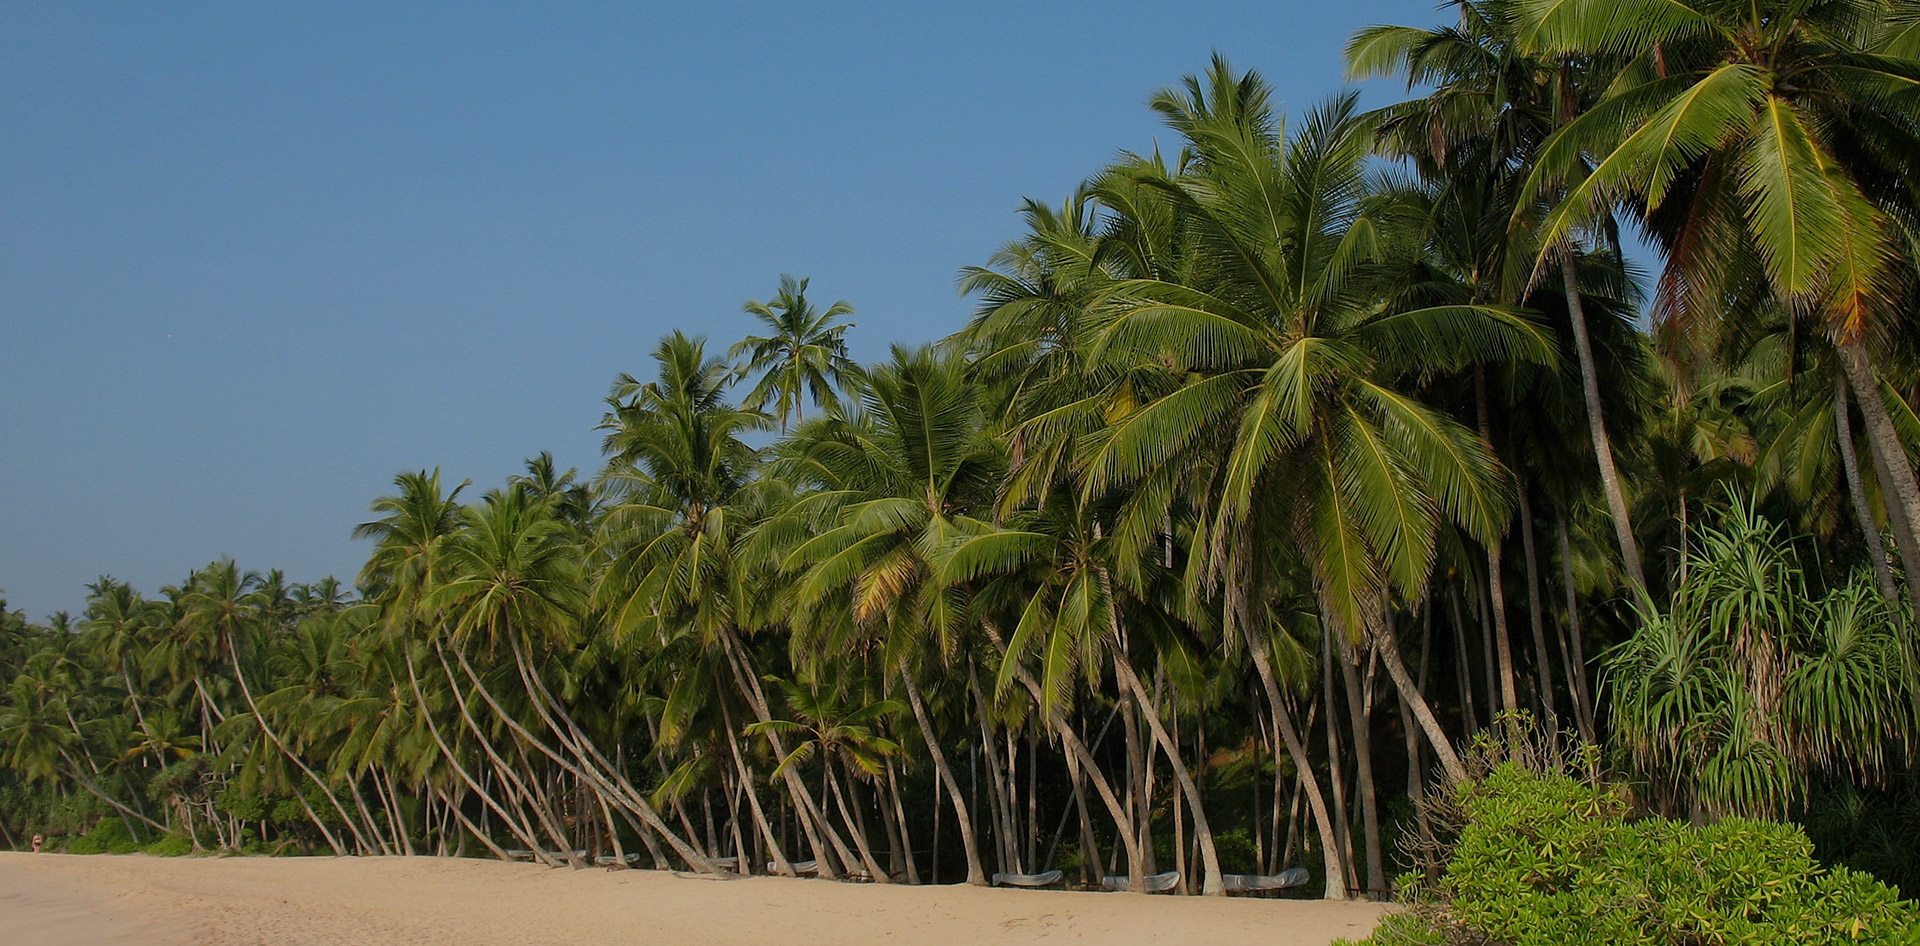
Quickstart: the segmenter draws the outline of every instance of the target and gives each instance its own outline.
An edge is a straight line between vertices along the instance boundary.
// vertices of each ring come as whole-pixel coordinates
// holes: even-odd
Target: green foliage
[[[1660,818],[1630,820],[1631,801],[1623,787],[1531,772],[1508,762],[1480,781],[1463,784],[1457,799],[1467,818],[1439,883],[1418,890],[1413,910],[1378,929],[1368,942],[1378,945],[1412,943],[1606,944],[1613,946],[1684,944],[1912,943],[1920,935],[1920,909],[1871,876],[1843,867],[1825,870],[1814,860],[1812,844],[1797,827],[1735,817],[1702,827]]]
[[[67,846],[67,854],[125,854],[139,850],[140,844],[132,838],[124,822],[116,817],[101,818],[90,832],[73,839]]]
[[[186,855],[191,853],[193,849],[191,841],[186,837],[175,834],[169,834],[141,848],[141,852],[152,856],[173,857]]]

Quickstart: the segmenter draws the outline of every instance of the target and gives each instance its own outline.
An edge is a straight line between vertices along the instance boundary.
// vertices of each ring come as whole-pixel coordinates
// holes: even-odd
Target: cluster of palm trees
[[[621,375],[606,400],[604,469],[585,481],[543,456],[482,497],[429,472],[404,474],[356,533],[374,546],[354,596],[215,563],[153,601],[103,579],[78,625],[7,623],[1,828],[24,831],[69,796],[141,833],[183,833],[197,845],[452,854],[929,882],[1076,867],[1083,881],[1179,870],[1182,891],[1224,893],[1226,874],[1311,866],[1331,898],[1387,890],[1402,840],[1431,830],[1409,798],[1467,777],[1461,746],[1505,716],[1601,744],[1654,808],[1698,818],[1795,815],[1820,783],[1898,784],[1920,734],[1919,322],[1920,6],[1882,0],[1464,0],[1443,28],[1369,27],[1346,50],[1354,77],[1400,77],[1423,95],[1368,113],[1344,94],[1284,125],[1262,80],[1223,61],[1152,98],[1179,150],[1122,155],[1058,206],[1029,201],[1022,236],[960,278],[977,314],[952,337],[863,366],[848,357],[844,302],[820,310],[800,279],[745,309],[765,326],[721,358],[679,332],[660,341],[650,379]],[[1642,233],[1660,259],[1647,299],[1622,233]]]

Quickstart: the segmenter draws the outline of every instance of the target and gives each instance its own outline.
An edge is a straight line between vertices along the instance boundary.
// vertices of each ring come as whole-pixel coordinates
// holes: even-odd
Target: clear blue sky
[[[0,7],[0,590],[33,617],[82,606],[85,582],[107,572],[149,592],[222,555],[299,580],[354,575],[367,551],[348,534],[398,471],[439,466],[452,478],[494,486],[543,448],[586,473],[597,468],[599,401],[616,371],[649,371],[648,351],[673,326],[710,336],[721,349],[748,329],[741,301],[770,295],[781,272],[812,276],[814,295],[856,305],[855,350],[864,357],[954,331],[969,308],[953,291],[955,273],[1019,232],[1013,212],[1024,195],[1057,200],[1119,149],[1150,149],[1160,128],[1143,103],[1151,91],[1204,68],[1213,49],[1265,74],[1291,109],[1309,107],[1340,86],[1343,41],[1366,23],[1438,23],[1431,0],[1230,3],[706,4],[176,4],[13,3]]]

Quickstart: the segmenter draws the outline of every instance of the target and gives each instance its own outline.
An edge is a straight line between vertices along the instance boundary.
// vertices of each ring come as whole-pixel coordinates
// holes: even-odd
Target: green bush
[[[1458,800],[1464,821],[1438,884],[1428,887],[1406,878],[1416,906],[1378,928],[1369,941],[1378,945],[1504,942],[1520,946],[1654,946],[1823,943],[1920,944],[1920,911],[1872,877],[1843,867],[1825,871],[1812,857],[1812,845],[1796,826],[1732,818],[1702,827],[1664,819],[1628,820],[1628,799],[1620,789],[1561,776],[1541,776],[1510,762],[1462,788]]]
[[[67,853],[77,854],[131,853],[139,849],[139,844],[131,837],[124,822],[116,817],[101,818],[87,834],[71,839],[67,847]]]
[[[147,845],[142,851],[148,855],[170,857],[183,856],[191,853],[193,849],[191,841],[183,835],[168,835]]]

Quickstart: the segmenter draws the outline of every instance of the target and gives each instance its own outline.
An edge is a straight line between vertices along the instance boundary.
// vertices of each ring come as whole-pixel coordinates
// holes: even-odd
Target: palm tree
[[[734,549],[752,523],[759,489],[753,478],[760,456],[740,438],[769,426],[762,412],[732,406],[724,398],[732,376],[722,362],[705,356],[704,342],[675,333],[662,341],[653,355],[659,365],[659,379],[644,384],[624,374],[616,382],[602,426],[609,463],[601,479],[612,500],[600,524],[607,560],[595,594],[597,603],[608,611],[613,642],[625,647],[651,636],[654,651],[689,630],[707,656],[726,671],[761,723],[771,719],[769,706],[740,637],[746,593]],[[833,877],[829,847],[839,848],[837,836],[793,772],[782,772],[817,863]],[[780,732],[762,731],[779,758],[788,754]],[[760,830],[774,849],[771,828],[760,814]]]
[[[1920,489],[1882,389],[1874,351],[1908,325],[1901,270],[1913,262],[1907,243],[1914,198],[1912,156],[1920,151],[1920,113],[1908,92],[1920,83],[1920,62],[1885,49],[1896,5],[1878,0],[1768,1],[1734,6],[1691,0],[1631,0],[1616,4],[1530,2],[1521,4],[1520,36],[1545,56],[1624,59],[1626,63],[1605,101],[1562,127],[1542,148],[1526,189],[1532,194],[1562,187],[1566,195],[1543,221],[1542,246],[1557,247],[1573,232],[1625,205],[1644,218],[1667,256],[1654,317],[1702,323],[1765,308],[1775,300],[1824,326],[1862,411],[1865,432],[1890,497],[1906,513],[1906,528],[1893,530],[1911,577],[1920,572]],[[1914,614],[1920,619],[1920,584],[1909,582]]]
[[[1476,195],[1483,213],[1503,211],[1510,220],[1522,220],[1531,209],[1520,186],[1525,174],[1538,166],[1537,153],[1547,138],[1584,108],[1602,79],[1591,64],[1583,68],[1532,54],[1517,33],[1523,0],[1456,0],[1458,25],[1430,29],[1379,25],[1357,32],[1345,50],[1350,78],[1398,77],[1409,87],[1432,86],[1427,95],[1378,110],[1379,148],[1388,157],[1405,158],[1448,191]],[[1622,326],[1611,317],[1598,326],[1588,316],[1587,290],[1592,282],[1580,274],[1579,255],[1564,241],[1544,244],[1557,255],[1565,306],[1579,369],[1589,437],[1626,574],[1634,589],[1646,588],[1641,553],[1608,422],[1604,383],[1606,345],[1596,346],[1594,332],[1618,334]],[[1528,242],[1534,235],[1505,221],[1475,220],[1470,272],[1484,299],[1516,305],[1528,300],[1536,288]]]
[[[972,659],[960,630],[962,611],[948,589],[936,581],[936,550],[956,536],[986,531],[988,525],[972,515],[990,504],[1003,459],[981,426],[980,406],[960,358],[895,346],[890,362],[870,372],[860,415],[831,414],[802,429],[775,463],[777,476],[792,485],[809,484],[819,492],[793,506],[765,529],[766,542],[797,535],[782,558],[783,571],[802,574],[795,589],[794,627],[798,649],[825,642],[836,629],[883,632],[887,660],[898,673],[939,778],[955,810],[968,859],[968,884],[983,885],[988,882],[976,848],[971,814],[935,732],[917,677],[930,663]],[[824,523],[818,531],[795,523]]]
[[[843,334],[855,323],[835,321],[854,312],[846,301],[836,301],[824,311],[817,311],[805,296],[809,279],[783,275],[777,295],[769,302],[747,301],[742,310],[756,317],[770,334],[764,336],[750,335],[734,345],[727,356],[734,360],[747,356],[739,374],[764,373],[743,403],[750,410],[762,410],[773,400],[783,434],[788,428],[789,414],[796,425],[804,421],[804,402],[810,396],[820,406],[831,408],[839,403],[836,391],[843,391],[859,377],[859,366],[849,358]]]

